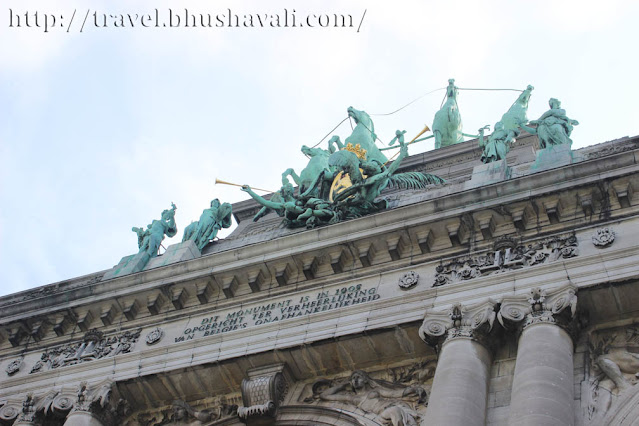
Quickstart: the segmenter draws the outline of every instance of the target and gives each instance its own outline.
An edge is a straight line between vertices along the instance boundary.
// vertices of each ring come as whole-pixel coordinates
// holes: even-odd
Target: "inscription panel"
[[[349,307],[378,300],[381,298],[377,288],[372,286],[366,287],[361,284],[357,284],[327,290],[317,291],[291,297],[278,299],[268,303],[255,303],[238,309],[216,312],[204,317],[201,316],[190,320],[179,336],[174,337],[174,343],[221,334],[305,316],[337,309],[349,309]]]

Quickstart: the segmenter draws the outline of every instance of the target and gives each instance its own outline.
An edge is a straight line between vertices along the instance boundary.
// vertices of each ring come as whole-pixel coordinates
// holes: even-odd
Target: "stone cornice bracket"
[[[237,412],[241,421],[249,425],[269,425],[274,424],[278,409],[283,401],[288,389],[290,381],[290,375],[284,363],[255,368],[247,371],[248,379],[243,380],[241,386],[242,398],[244,406],[238,408]]]
[[[422,325],[419,330],[420,337],[428,344],[434,347],[438,350],[448,341],[460,338],[474,340],[486,345],[486,336],[492,329],[496,313],[495,312],[496,302],[491,299],[484,302],[468,306],[464,306],[459,303],[455,303],[447,310],[438,312],[429,310],[427,311]]]
[[[506,329],[512,329],[514,324],[522,330],[537,323],[557,324],[573,335],[576,324],[575,319],[577,307],[577,289],[572,283],[564,286],[553,289],[532,288],[528,294],[504,297],[501,302],[501,306],[497,316],[499,322]]]

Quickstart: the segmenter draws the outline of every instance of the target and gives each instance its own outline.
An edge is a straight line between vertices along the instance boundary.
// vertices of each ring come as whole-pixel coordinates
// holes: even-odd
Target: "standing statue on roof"
[[[210,202],[210,208],[204,210],[201,215],[199,221],[191,223],[185,230],[183,242],[192,239],[200,251],[214,239],[220,229],[231,227],[231,222],[232,206],[228,203],[222,203],[216,198]]]
[[[484,129],[480,129],[479,144],[484,150],[482,154],[481,162],[488,163],[505,159],[515,138],[521,133],[520,126],[527,122],[527,109],[533,86],[528,85],[526,90],[523,91],[518,98],[509,109],[495,125],[493,133],[489,137],[487,142],[484,142],[483,133]]]
[[[572,145],[572,141],[570,137],[574,126],[579,124],[579,121],[568,118],[564,109],[561,109],[561,103],[558,99],[552,98],[549,101],[550,109],[543,114],[539,119],[530,121],[530,124],[537,125],[537,127],[533,128],[522,125],[521,127],[533,134],[537,134],[539,139],[539,145],[541,149],[564,144]]]
[[[175,221],[175,212],[177,208],[174,203],[171,203],[172,208],[163,211],[160,220],[153,220],[146,230],[142,231],[142,229],[135,227],[131,229],[138,234],[138,239],[139,253],[145,252],[152,258],[158,256],[158,250],[166,234],[170,238],[176,235],[177,231],[177,227]]]
[[[435,139],[435,149],[437,149],[459,143],[463,142],[462,126],[462,121],[457,102],[458,88],[454,85],[455,79],[449,79],[449,84],[446,90],[446,95],[447,99],[440,110],[435,114],[432,129]]]

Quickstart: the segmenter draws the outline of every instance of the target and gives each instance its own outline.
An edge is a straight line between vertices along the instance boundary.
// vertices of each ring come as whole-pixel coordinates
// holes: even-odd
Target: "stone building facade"
[[[482,165],[476,140],[406,158],[402,170],[425,171],[445,178],[448,183],[425,190],[386,191],[389,208],[379,213],[318,228],[290,230],[273,213],[257,223],[250,220],[260,207],[251,200],[232,205],[238,226],[230,236],[198,251],[182,245],[151,261],[143,271],[120,276],[104,271],[0,298],[0,424],[48,426],[280,425],[632,425],[639,419],[639,218],[639,137],[625,138],[570,152],[556,152],[556,162],[537,163],[537,136],[520,136],[500,170]]]

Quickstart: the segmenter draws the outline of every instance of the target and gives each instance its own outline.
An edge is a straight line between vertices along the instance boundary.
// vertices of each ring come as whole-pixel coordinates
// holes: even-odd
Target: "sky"
[[[547,110],[549,97],[559,98],[569,117],[579,121],[572,135],[574,149],[639,133],[639,92],[636,18],[639,14],[639,2],[628,0],[586,1],[396,0],[389,2],[354,0],[243,0],[136,0],[4,0],[0,7],[0,296],[108,269],[124,256],[137,253],[137,238],[130,227],[147,225],[174,201],[179,234],[163,243],[164,247],[181,241],[183,228],[198,218],[213,198],[232,203],[249,198],[240,188],[213,184],[217,179],[274,190],[280,189],[280,173],[292,166],[299,172],[307,162],[299,147],[316,144],[344,119],[349,105],[371,113],[379,140],[388,144],[397,129],[406,130],[410,139],[431,122],[443,99],[443,88],[452,77],[459,88],[502,88],[524,90],[529,83],[534,86],[527,116],[534,120]],[[494,125],[517,97],[516,91],[461,91],[457,100],[467,134],[487,124]],[[210,17],[213,27],[184,27],[185,8],[190,15]],[[410,147],[410,155],[434,149],[432,139]],[[334,27],[334,15],[352,16],[352,25]],[[331,133],[345,138],[352,132],[348,120]],[[238,16],[239,26],[228,27],[228,15]],[[269,26],[279,14],[281,28]],[[246,15],[253,15],[253,27],[248,26]],[[290,25],[283,28],[286,9]]]

